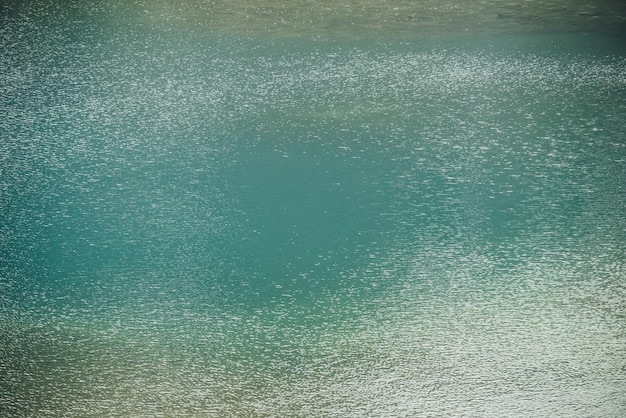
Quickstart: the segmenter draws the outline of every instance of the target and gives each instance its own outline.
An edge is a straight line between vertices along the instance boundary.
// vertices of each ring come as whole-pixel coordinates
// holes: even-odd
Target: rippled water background
[[[626,9],[620,1],[313,1],[189,1],[180,7],[167,2],[38,2],[0,5],[0,416],[625,416],[626,408]]]

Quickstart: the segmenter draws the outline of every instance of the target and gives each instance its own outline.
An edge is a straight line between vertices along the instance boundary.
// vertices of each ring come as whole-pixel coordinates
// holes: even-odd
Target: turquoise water
[[[484,2],[472,9],[460,2],[398,2],[378,7],[367,1],[291,5],[188,2],[186,10],[161,3],[73,3],[3,6],[0,30],[0,416],[564,416],[623,416],[626,412],[626,60],[623,6],[608,1],[576,11],[561,4]],[[346,14],[348,6],[363,12]]]

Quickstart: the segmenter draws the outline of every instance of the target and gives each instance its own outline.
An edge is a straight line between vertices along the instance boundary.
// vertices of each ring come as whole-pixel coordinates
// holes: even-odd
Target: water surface
[[[0,416],[622,416],[626,411],[626,264],[626,140],[626,64],[623,5],[608,1],[571,6],[570,2],[395,2],[188,2],[183,9],[165,2],[47,3],[2,6],[0,45]]]

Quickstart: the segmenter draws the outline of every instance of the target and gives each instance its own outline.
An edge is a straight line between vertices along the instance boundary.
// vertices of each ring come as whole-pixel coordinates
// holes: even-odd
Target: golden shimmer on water
[[[621,32],[626,26],[626,3],[619,0],[579,1],[557,0],[533,0],[511,1],[487,0],[462,2],[447,0],[386,0],[300,0],[287,2],[279,0],[252,1],[196,0],[175,3],[163,0],[156,0],[142,5],[135,11],[144,23],[160,26],[169,25],[229,31],[253,35],[261,33],[280,36],[345,36],[350,37],[368,35],[396,37],[448,33],[477,33],[490,31],[523,32],[570,30]]]

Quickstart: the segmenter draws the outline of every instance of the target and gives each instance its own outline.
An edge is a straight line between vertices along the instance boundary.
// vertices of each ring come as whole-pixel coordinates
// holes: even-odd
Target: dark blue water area
[[[624,410],[626,178],[626,56],[620,35],[585,31],[422,36],[413,38],[256,36],[176,25],[151,25],[131,14],[49,6],[14,9],[2,17],[0,93],[0,416],[361,416],[478,415],[620,416]]]

